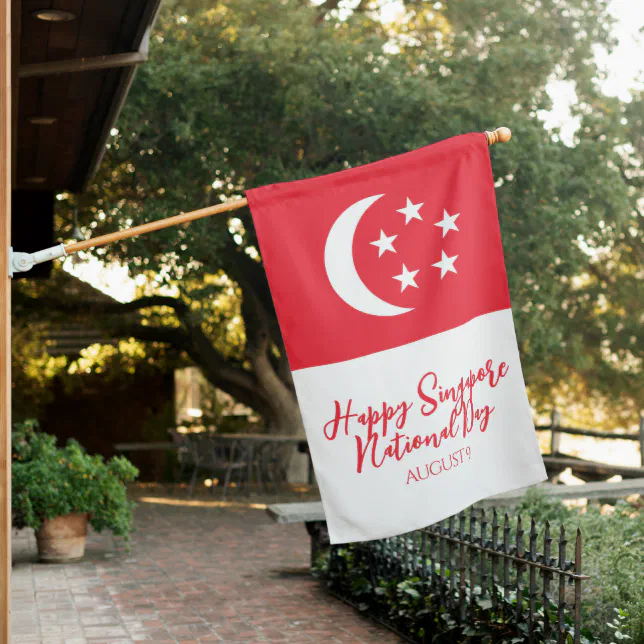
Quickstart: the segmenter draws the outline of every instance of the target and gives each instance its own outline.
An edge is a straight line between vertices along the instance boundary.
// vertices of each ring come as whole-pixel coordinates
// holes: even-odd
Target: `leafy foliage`
[[[480,598],[476,587],[473,595],[468,579],[466,587],[467,618],[463,623],[456,619],[457,614],[441,606],[440,596],[450,597],[448,563],[442,587],[433,587],[429,581],[412,576],[401,580],[376,575],[365,551],[381,547],[377,542],[336,547],[321,558],[317,566],[332,591],[419,642],[479,642],[493,636],[493,641],[519,643],[529,641],[526,624],[516,620],[516,592],[505,600],[502,586],[495,587],[499,610],[493,611],[491,598]],[[541,538],[546,522],[550,522],[551,534],[555,534],[563,523],[569,528],[578,524],[584,535],[582,569],[591,578],[583,583],[581,642],[614,642],[625,641],[644,644],[644,604],[644,519],[634,505],[619,501],[612,512],[602,514],[599,508],[590,507],[585,511],[569,508],[535,490],[527,495],[513,512],[530,514],[534,518]],[[536,601],[536,616],[539,621],[547,610],[550,623],[557,623],[556,605],[544,606],[540,599]],[[544,641],[542,624],[537,626],[536,641]],[[459,605],[458,587],[453,598],[455,607]],[[524,609],[529,598],[527,587],[523,595]]]
[[[107,528],[127,540],[132,529],[134,503],[127,501],[126,484],[135,480],[139,472],[126,458],[117,456],[105,462],[102,456],[89,456],[77,441],[71,439],[64,448],[57,448],[55,437],[38,431],[35,421],[29,421],[15,426],[12,435],[12,503],[15,526],[38,529],[43,520],[74,513],[88,513],[90,525],[99,532]]]
[[[27,419],[39,414],[42,410],[53,398],[51,384],[53,379],[60,371],[65,363],[65,359],[52,357],[47,353],[46,330],[46,324],[38,320],[27,321],[23,316],[12,321],[12,416],[17,420]]]
[[[434,584],[430,580],[412,576],[403,580],[375,579],[365,556],[363,546],[357,544],[335,550],[320,562],[318,570],[324,577],[331,592],[352,603],[359,609],[381,620],[398,632],[420,643],[449,643],[494,641],[503,644],[519,644],[531,641],[555,642],[557,638],[549,639],[543,635],[543,617],[546,610],[551,624],[556,622],[557,616],[555,604],[544,607],[541,602],[535,602],[535,626],[533,632],[534,639],[530,639],[525,619],[516,619],[516,593],[512,592],[505,599],[502,585],[494,588],[498,606],[493,610],[491,597],[481,598],[476,587],[473,596],[469,580],[465,585],[465,619],[458,618],[458,609],[447,609],[440,599],[459,607],[460,589],[450,590],[448,578]],[[583,644],[599,641],[593,638],[586,631],[580,635]],[[528,593],[524,590],[523,603],[525,609]]]
[[[640,644],[644,644],[644,515],[631,504],[621,500],[608,512],[596,505],[589,505],[584,511],[567,507],[561,502],[548,497],[534,488],[527,493],[516,510],[534,516],[540,529],[549,521],[552,530],[557,531],[561,525],[576,525],[581,529],[583,536],[583,572],[591,577],[584,585],[585,602],[582,607],[583,623],[600,636],[600,641],[608,641],[611,636],[610,628],[616,625]]]
[[[448,0],[439,5],[407,0],[404,12],[388,23],[381,22],[378,1],[310,3],[305,0],[235,0],[215,6],[202,0],[168,1],[152,37],[150,61],[139,71],[95,185],[81,200],[81,217],[87,227],[99,233],[232,199],[249,187],[329,173],[380,159],[457,134],[506,123],[515,131],[512,144],[491,150],[512,300],[526,380],[536,405],[545,407],[556,393],[568,400],[587,399],[620,412],[606,415],[606,424],[622,425],[634,422],[644,385],[641,375],[642,338],[635,313],[642,298],[641,261],[642,226],[637,200],[641,194],[642,101],[624,104],[599,92],[593,50],[598,45],[610,47],[610,18],[605,0],[527,0]],[[243,211],[229,220],[214,217],[97,251],[102,258],[126,261],[134,274],[146,276],[158,289],[177,288],[219,355],[253,373],[254,335],[259,319],[268,320],[272,359],[285,386],[290,387],[282,347],[249,216]],[[573,82],[579,102],[572,109],[580,124],[571,146],[544,129],[538,113],[551,106],[545,87],[552,77]],[[210,370],[209,378],[226,390],[223,369]],[[148,325],[176,325],[176,319],[167,316]],[[233,282],[223,288],[215,281],[225,275]]]
[[[611,637],[609,624],[618,622],[616,632],[627,634],[638,644],[644,644],[644,518],[640,512],[634,512],[633,507],[625,502],[618,502],[613,512],[606,516],[601,514],[598,507],[592,507],[577,518],[584,535],[584,570],[591,578],[587,583],[585,591],[587,603],[583,609],[584,623],[601,635],[601,641],[608,641]],[[620,638],[614,633],[611,639]]]
[[[67,395],[75,391],[91,393],[94,386],[88,382],[97,380],[91,376],[101,375],[103,382],[120,381],[135,373],[140,376],[165,372],[190,363],[170,346],[151,342],[144,344],[125,334],[115,334],[120,340],[111,344],[92,344],[75,354],[51,356],[50,351],[56,343],[56,334],[76,323],[72,315],[78,315],[78,322],[91,338],[100,327],[101,323],[90,319],[92,300],[96,298],[92,287],[70,276],[66,271],[57,266],[47,280],[17,280],[12,283],[13,300],[12,308],[12,416],[17,422],[39,417],[45,423],[49,404],[54,403],[56,393],[63,389]],[[73,302],[76,308],[71,314],[58,311],[54,304],[50,309],[44,304],[43,297],[52,301]],[[121,314],[118,318],[122,321],[128,317]],[[111,301],[106,295],[103,300]]]

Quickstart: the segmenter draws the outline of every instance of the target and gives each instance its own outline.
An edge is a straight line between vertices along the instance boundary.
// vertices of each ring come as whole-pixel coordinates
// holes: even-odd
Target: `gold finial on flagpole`
[[[487,141],[488,145],[490,146],[498,142],[504,143],[510,140],[512,135],[510,129],[506,127],[500,127],[493,131],[484,131]]]

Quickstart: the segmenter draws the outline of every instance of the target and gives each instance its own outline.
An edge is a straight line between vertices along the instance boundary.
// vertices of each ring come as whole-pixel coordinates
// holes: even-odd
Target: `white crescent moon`
[[[358,224],[368,208],[384,195],[380,194],[365,198],[353,204],[340,215],[333,225],[328,235],[325,247],[325,266],[328,278],[337,295],[350,306],[364,313],[377,316],[396,316],[413,310],[413,308],[402,308],[389,303],[381,299],[371,292],[363,282],[357,272],[353,256],[353,240]]]

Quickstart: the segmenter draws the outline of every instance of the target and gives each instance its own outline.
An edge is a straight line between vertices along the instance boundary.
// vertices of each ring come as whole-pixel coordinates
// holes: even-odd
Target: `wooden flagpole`
[[[73,243],[64,247],[67,255],[80,251],[132,237],[206,217],[236,210],[248,205],[247,199],[243,198],[238,200],[231,201],[214,206],[181,214],[101,236],[95,238]],[[511,137],[511,131],[506,127],[502,127],[490,132],[486,130],[485,135],[489,146],[499,142],[508,142]]]
[[[11,428],[11,284],[9,276],[9,247],[11,236],[11,170],[12,148],[11,108],[12,104],[11,85],[11,0],[0,0],[0,7],[0,644],[9,644],[11,636]]]
[[[161,229],[177,225],[213,215],[236,210],[241,208],[247,205],[247,199],[243,198],[214,206],[177,215],[101,236],[95,238],[73,243],[65,246],[65,251],[68,255],[75,252],[129,238]]]

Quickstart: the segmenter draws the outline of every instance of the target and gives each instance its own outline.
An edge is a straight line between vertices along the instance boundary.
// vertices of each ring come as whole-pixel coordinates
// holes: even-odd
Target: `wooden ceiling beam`
[[[18,74],[19,78],[40,77],[59,74],[98,70],[139,65],[147,60],[147,52],[139,51],[90,57],[21,65]]]

